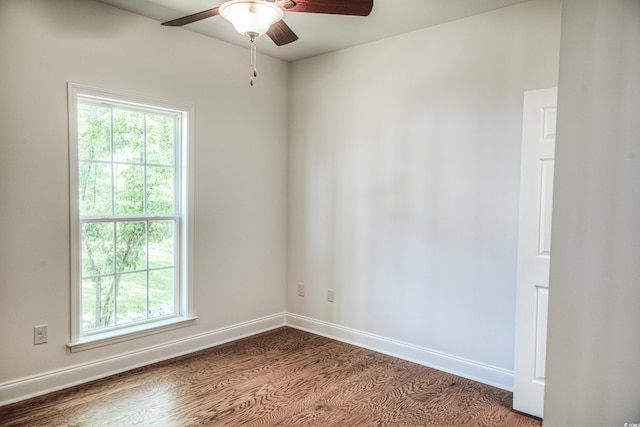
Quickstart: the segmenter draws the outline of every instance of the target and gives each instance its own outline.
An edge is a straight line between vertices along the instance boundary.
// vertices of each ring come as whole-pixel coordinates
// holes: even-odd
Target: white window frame
[[[193,313],[193,187],[193,141],[192,134],[194,113],[193,106],[82,85],[68,82],[70,197],[71,301],[71,338],[68,348],[73,352],[81,351],[112,344],[191,325],[197,318]],[[110,102],[135,108],[151,108],[155,110],[163,110],[179,116],[181,143],[177,155],[178,170],[175,176],[180,175],[176,212],[178,217],[177,252],[178,284],[179,296],[176,300],[176,315],[120,328],[83,335],[82,330],[82,310],[81,289],[82,285],[81,262],[81,225],[79,207],[78,111],[77,107],[79,98],[90,98],[108,103]]]

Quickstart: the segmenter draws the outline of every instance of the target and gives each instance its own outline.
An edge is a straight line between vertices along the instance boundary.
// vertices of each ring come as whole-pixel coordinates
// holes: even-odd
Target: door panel
[[[535,359],[535,371],[533,377],[534,381],[544,382],[545,375],[546,361],[545,354],[546,356],[547,326],[548,300],[549,291],[548,287],[541,286],[537,287],[536,316],[536,336]]]
[[[538,255],[550,257],[551,229],[551,219],[553,196],[553,183],[554,163],[554,159],[540,159],[540,188],[538,205],[539,209],[538,216],[539,214],[538,241]]]

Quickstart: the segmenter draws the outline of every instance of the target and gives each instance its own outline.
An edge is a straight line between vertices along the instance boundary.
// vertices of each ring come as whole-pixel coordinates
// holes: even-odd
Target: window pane
[[[174,240],[174,221],[153,221],[149,223],[149,268],[169,267],[174,266],[174,249],[175,245]]]
[[[147,268],[146,251],[146,222],[122,222],[117,224],[116,241],[116,267],[118,272],[139,270]]]
[[[114,325],[114,297],[113,276],[106,276],[82,280],[82,330],[85,332]]]
[[[111,161],[111,109],[107,107],[80,104],[78,107],[78,154],[80,160],[92,160]]]
[[[149,166],[147,169],[147,214],[174,214],[174,208],[173,201],[174,199],[174,191],[173,168],[167,167],[155,167]]]
[[[80,214],[83,216],[104,216],[112,214],[111,182],[111,165],[107,163],[85,162],[81,162],[79,170],[79,186]]]
[[[71,150],[71,182],[79,186],[71,190],[78,198],[77,214],[72,214],[73,228],[80,227],[80,239],[72,243],[72,256],[80,262],[80,272],[73,275],[73,301],[80,300],[74,309],[82,321],[72,327],[74,338],[108,329],[111,335],[116,328],[126,331],[137,323],[181,313],[182,289],[179,273],[182,261],[181,244],[178,224],[185,219],[177,217],[185,200],[179,197],[186,170],[177,166],[182,150],[180,123],[186,122],[188,113],[166,105],[156,107],[132,100],[116,101],[116,95],[103,98],[97,93],[74,87],[75,105],[69,112],[76,112],[77,126],[77,150]]]
[[[174,281],[175,271],[172,267],[167,269],[149,271],[149,317],[159,317],[174,314]]]
[[[113,259],[114,253],[114,223],[90,223],[82,225],[82,277],[109,274],[114,273],[114,263]]]
[[[135,273],[118,275],[117,310],[117,324],[129,323],[146,319],[147,305],[147,272],[139,272]]]
[[[114,161],[118,162],[135,163],[142,163],[144,159],[144,115],[143,113],[114,109],[113,114],[113,134],[114,156]]]
[[[115,164],[115,215],[135,215],[144,213],[143,191],[144,183],[144,166]]]
[[[147,164],[166,165],[170,166],[174,164],[174,118],[170,117],[147,114],[146,119],[146,129],[147,137],[146,144]]]

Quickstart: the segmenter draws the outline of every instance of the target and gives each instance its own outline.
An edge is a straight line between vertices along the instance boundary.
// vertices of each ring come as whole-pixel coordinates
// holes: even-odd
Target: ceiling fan
[[[167,26],[181,26],[219,15],[231,22],[239,33],[249,37],[251,44],[251,71],[250,84],[253,85],[257,72],[255,64],[256,60],[256,38],[265,34],[278,46],[282,46],[298,40],[298,37],[293,31],[283,20],[284,11],[358,16],[368,16],[373,8],[373,0],[230,0],[217,7],[165,22],[160,25]]]

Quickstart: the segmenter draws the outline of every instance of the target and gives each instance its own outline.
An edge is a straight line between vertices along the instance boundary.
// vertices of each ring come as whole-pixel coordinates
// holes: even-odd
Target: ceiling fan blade
[[[215,16],[219,14],[218,7],[216,7],[211,9],[200,12],[193,14],[162,23],[161,25],[166,26],[181,26]]]
[[[266,33],[277,46],[281,46],[298,40],[298,37],[284,21],[285,20],[280,20],[272,25]]]
[[[293,7],[284,9],[287,11],[294,12],[319,13],[344,15],[367,16],[369,15],[373,7],[373,0],[294,0],[295,5]]]

